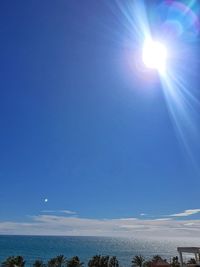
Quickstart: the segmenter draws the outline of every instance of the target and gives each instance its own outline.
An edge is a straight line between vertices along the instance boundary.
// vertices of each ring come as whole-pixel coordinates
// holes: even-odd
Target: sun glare
[[[149,40],[145,40],[143,47],[142,59],[144,64],[147,68],[154,69],[155,69],[160,73],[165,73],[167,54],[167,50],[164,44],[161,43],[157,41]]]

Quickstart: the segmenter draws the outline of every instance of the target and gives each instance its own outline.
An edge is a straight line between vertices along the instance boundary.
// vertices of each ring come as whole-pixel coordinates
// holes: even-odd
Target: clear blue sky
[[[177,213],[189,209],[198,209],[199,198],[200,178],[177,136],[158,77],[154,76],[154,81],[146,82],[131,69],[130,62],[135,51],[136,36],[131,36],[130,28],[126,26],[127,18],[115,2],[87,0],[83,1],[50,1],[45,0],[15,1],[10,0],[0,3],[0,123],[0,221],[23,221],[27,215],[35,215],[44,210],[69,210],[77,212],[78,216],[86,218],[115,218],[138,217],[142,213],[154,216]],[[200,156],[199,151],[196,151],[196,156]],[[48,197],[48,202],[43,201]]]

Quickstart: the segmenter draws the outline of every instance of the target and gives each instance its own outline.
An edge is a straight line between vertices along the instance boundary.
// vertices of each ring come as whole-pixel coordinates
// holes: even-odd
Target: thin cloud
[[[40,212],[45,213],[62,213],[70,215],[76,215],[77,213],[77,212],[69,210],[43,210]]]
[[[61,210],[58,212],[68,214],[70,215],[73,215],[78,214],[74,211],[66,210]]]
[[[154,221],[168,221],[173,219],[171,218],[156,218],[158,219],[154,219]]]
[[[176,238],[200,238],[200,220],[167,220],[133,219],[128,218],[118,219],[91,219],[85,218],[60,216],[51,214],[44,214],[30,217],[29,218],[28,222],[0,221],[0,234],[36,235],[56,235],[89,236],[117,236],[126,237],[159,239]]]
[[[189,222],[184,224],[186,225],[184,226],[194,226],[196,224],[193,222]]]
[[[130,221],[137,220],[137,218],[132,218],[128,217],[130,218],[121,218],[117,220],[127,221]]]
[[[169,215],[167,216],[176,217],[181,217],[190,216],[196,214],[200,212],[200,209],[188,209],[190,210],[186,210],[183,212]]]

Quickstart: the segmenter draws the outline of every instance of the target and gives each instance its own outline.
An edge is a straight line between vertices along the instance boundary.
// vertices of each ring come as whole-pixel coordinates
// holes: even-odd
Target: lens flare
[[[145,40],[143,47],[143,52],[142,56],[143,62],[147,68],[154,69],[155,69],[160,73],[166,72],[165,71],[166,67],[167,51],[165,45],[157,41],[149,40]]]
[[[149,82],[149,86],[152,86],[151,81],[151,77],[157,77],[163,91],[165,99],[178,141],[182,144],[185,152],[192,160],[199,171],[200,151],[199,137],[200,133],[199,115],[200,111],[199,88],[198,76],[200,63],[199,56],[200,26],[200,2],[197,0],[183,0],[147,1],[143,0],[137,1],[128,1],[126,5],[123,0],[118,0],[120,9],[124,15],[126,23],[124,23],[128,29],[128,34],[127,43],[130,44],[130,52],[128,59],[133,59],[137,68],[137,74],[142,81]],[[146,69],[152,69],[159,73],[155,76],[154,73]],[[138,52],[134,58],[134,60],[132,54]]]

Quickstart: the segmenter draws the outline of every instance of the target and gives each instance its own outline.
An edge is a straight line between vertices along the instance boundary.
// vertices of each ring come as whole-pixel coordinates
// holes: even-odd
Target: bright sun
[[[143,62],[147,68],[155,69],[160,73],[165,73],[167,54],[167,50],[164,44],[161,43],[157,41],[149,40],[145,40],[143,47],[143,51],[142,58]]]

